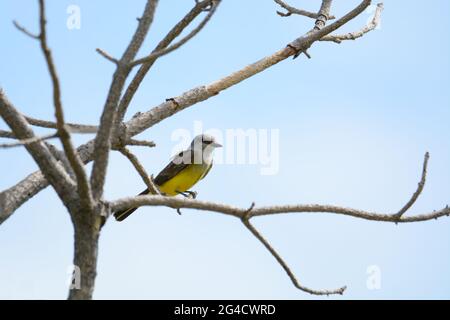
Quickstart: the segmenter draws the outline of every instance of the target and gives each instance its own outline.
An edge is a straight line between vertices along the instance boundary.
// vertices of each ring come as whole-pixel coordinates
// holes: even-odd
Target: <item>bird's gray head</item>
[[[218,148],[222,147],[222,145],[216,142],[215,138],[213,136],[206,134],[203,134],[196,136],[193,140],[190,148],[194,150],[215,150],[213,149]]]

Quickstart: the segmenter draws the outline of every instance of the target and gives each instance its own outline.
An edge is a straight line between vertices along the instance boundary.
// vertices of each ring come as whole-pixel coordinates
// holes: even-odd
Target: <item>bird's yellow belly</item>
[[[193,164],[188,167],[182,171],[173,178],[162,184],[159,188],[161,192],[169,196],[174,196],[178,194],[178,192],[184,192],[188,190],[198,182],[202,177],[206,170],[207,170],[208,166],[203,164]]]

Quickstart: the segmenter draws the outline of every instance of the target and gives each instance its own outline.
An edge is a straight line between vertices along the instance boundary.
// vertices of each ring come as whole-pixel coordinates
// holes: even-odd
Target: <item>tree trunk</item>
[[[74,272],[68,298],[70,300],[87,300],[92,299],[95,284],[97,261],[98,253],[99,229],[95,227],[95,223],[90,223],[77,221],[74,223],[75,227],[74,238],[75,238],[74,259]],[[93,219],[82,219],[85,220],[95,220]]]

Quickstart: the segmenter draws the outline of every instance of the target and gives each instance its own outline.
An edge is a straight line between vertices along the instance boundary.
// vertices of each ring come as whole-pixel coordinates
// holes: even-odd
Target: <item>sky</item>
[[[226,133],[242,129],[258,133],[258,147],[264,146],[264,133],[273,144],[269,149],[275,169],[264,175],[264,161],[242,164],[232,161],[216,164],[207,177],[194,188],[200,199],[247,207],[254,201],[257,206],[281,204],[332,204],[384,213],[395,213],[409,200],[419,181],[424,153],[429,150],[431,156],[425,190],[408,215],[430,212],[449,204],[450,184],[450,63],[450,2],[442,0],[414,3],[404,0],[386,0],[380,27],[361,39],[340,44],[318,42],[309,51],[312,58],[289,59],[145,131],[138,138],[156,141],[157,148],[132,148],[149,172],[155,174],[165,166],[172,152],[180,148],[179,133],[193,134],[197,126],[221,136],[225,153],[234,148]],[[297,290],[274,259],[237,219],[219,214],[185,209],[181,216],[169,208],[143,207],[122,224],[109,219],[101,234],[95,299],[331,299],[314,297]],[[368,221],[325,213],[298,213],[255,218],[254,224],[279,252],[303,285],[316,289],[331,289],[347,285],[347,293],[337,299],[450,299],[450,219],[402,225]],[[183,47],[158,61],[144,80],[127,113],[127,119],[191,88],[212,82],[280,49],[310,28],[313,20],[297,16],[282,18],[275,13],[278,8],[272,0],[223,0],[215,16],[200,34]],[[144,0],[119,3],[102,0],[48,0],[48,36],[62,84],[62,97],[67,121],[94,124],[98,122],[115,67],[96,53],[94,48],[102,48],[118,58],[127,45],[145,4]],[[69,215],[52,189],[47,188],[21,207],[0,228],[0,299],[66,299],[73,255],[73,231]],[[1,39],[0,84],[13,104],[23,112],[38,118],[53,119],[50,81],[38,43],[18,32],[11,23],[14,19],[31,30],[37,30],[37,6],[35,1],[2,0],[0,4],[0,35]],[[112,152],[104,197],[109,200],[135,195],[145,188],[141,179],[122,155]],[[168,30],[190,9],[194,1],[161,0],[151,29],[139,55],[147,54]],[[8,188],[38,168],[23,148],[0,150],[0,189]],[[360,29],[371,17],[372,8],[338,31],[345,32]],[[358,1],[333,1],[332,13],[338,17],[356,5]],[[73,6],[80,10],[80,28],[68,28]],[[291,0],[291,4],[317,11],[317,3]],[[91,136],[78,136],[73,139],[80,145]],[[5,122],[0,122],[0,129],[7,129]]]

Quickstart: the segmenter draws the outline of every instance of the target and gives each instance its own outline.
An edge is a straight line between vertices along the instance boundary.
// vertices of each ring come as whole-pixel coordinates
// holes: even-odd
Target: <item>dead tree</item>
[[[97,49],[98,53],[112,63],[115,69],[98,126],[66,123],[61,98],[61,89],[57,71],[49,45],[46,28],[45,1],[39,0],[39,32],[35,34],[14,21],[15,26],[22,32],[36,41],[40,45],[52,82],[55,121],[46,121],[32,118],[23,114],[8,99],[4,91],[0,89],[0,115],[9,127],[10,131],[0,130],[0,137],[13,139],[13,143],[1,144],[2,148],[22,146],[28,151],[40,169],[0,194],[0,224],[9,218],[20,206],[49,185],[53,188],[67,209],[74,227],[74,264],[80,271],[80,288],[69,289],[69,299],[90,299],[93,293],[97,269],[98,242],[103,224],[113,210],[142,206],[164,206],[178,209],[187,208],[221,213],[240,219],[245,226],[268,250],[286,272],[297,288],[308,293],[318,295],[343,294],[346,286],[331,290],[313,290],[301,284],[278,253],[251,223],[251,219],[258,216],[287,213],[324,212],[350,216],[367,220],[396,223],[419,222],[450,215],[449,207],[429,213],[411,216],[403,216],[417,199],[424,187],[429,155],[425,155],[422,174],[417,190],[402,209],[395,213],[384,214],[328,205],[292,205],[268,207],[257,207],[253,204],[248,208],[238,208],[223,204],[155,195],[112,200],[103,198],[103,193],[110,154],[112,150],[122,152],[132,163],[148,187],[157,192],[152,180],[138,160],[128,149],[128,145],[154,147],[153,142],[136,140],[134,136],[181,111],[209,98],[291,57],[295,58],[302,54],[309,58],[308,49],[320,41],[342,42],[359,38],[375,28],[379,22],[383,4],[378,4],[372,21],[361,29],[347,34],[334,34],[336,30],[358,16],[371,4],[371,0],[365,0],[340,18],[330,15],[332,0],[322,0],[318,12],[310,12],[295,8],[280,0],[275,0],[286,12],[277,12],[281,16],[301,15],[312,19],[314,23],[311,29],[279,50],[214,82],[194,88],[136,115],[129,121],[124,121],[127,109],[145,76],[157,59],[181,47],[202,30],[215,13],[221,0],[197,0],[190,11],[169,31],[148,55],[138,59],[137,55],[153,21],[158,0],[148,0],[131,40],[120,58],[113,57],[102,49]],[[77,147],[72,143],[72,135],[82,133],[94,134],[95,138]],[[36,136],[32,126],[55,129],[51,135]],[[184,37],[179,36],[198,17],[203,15],[203,19]],[[133,68],[139,68],[127,87],[126,82]],[[60,139],[62,151],[52,144],[50,139]],[[93,161],[92,171],[89,175],[83,166]]]

